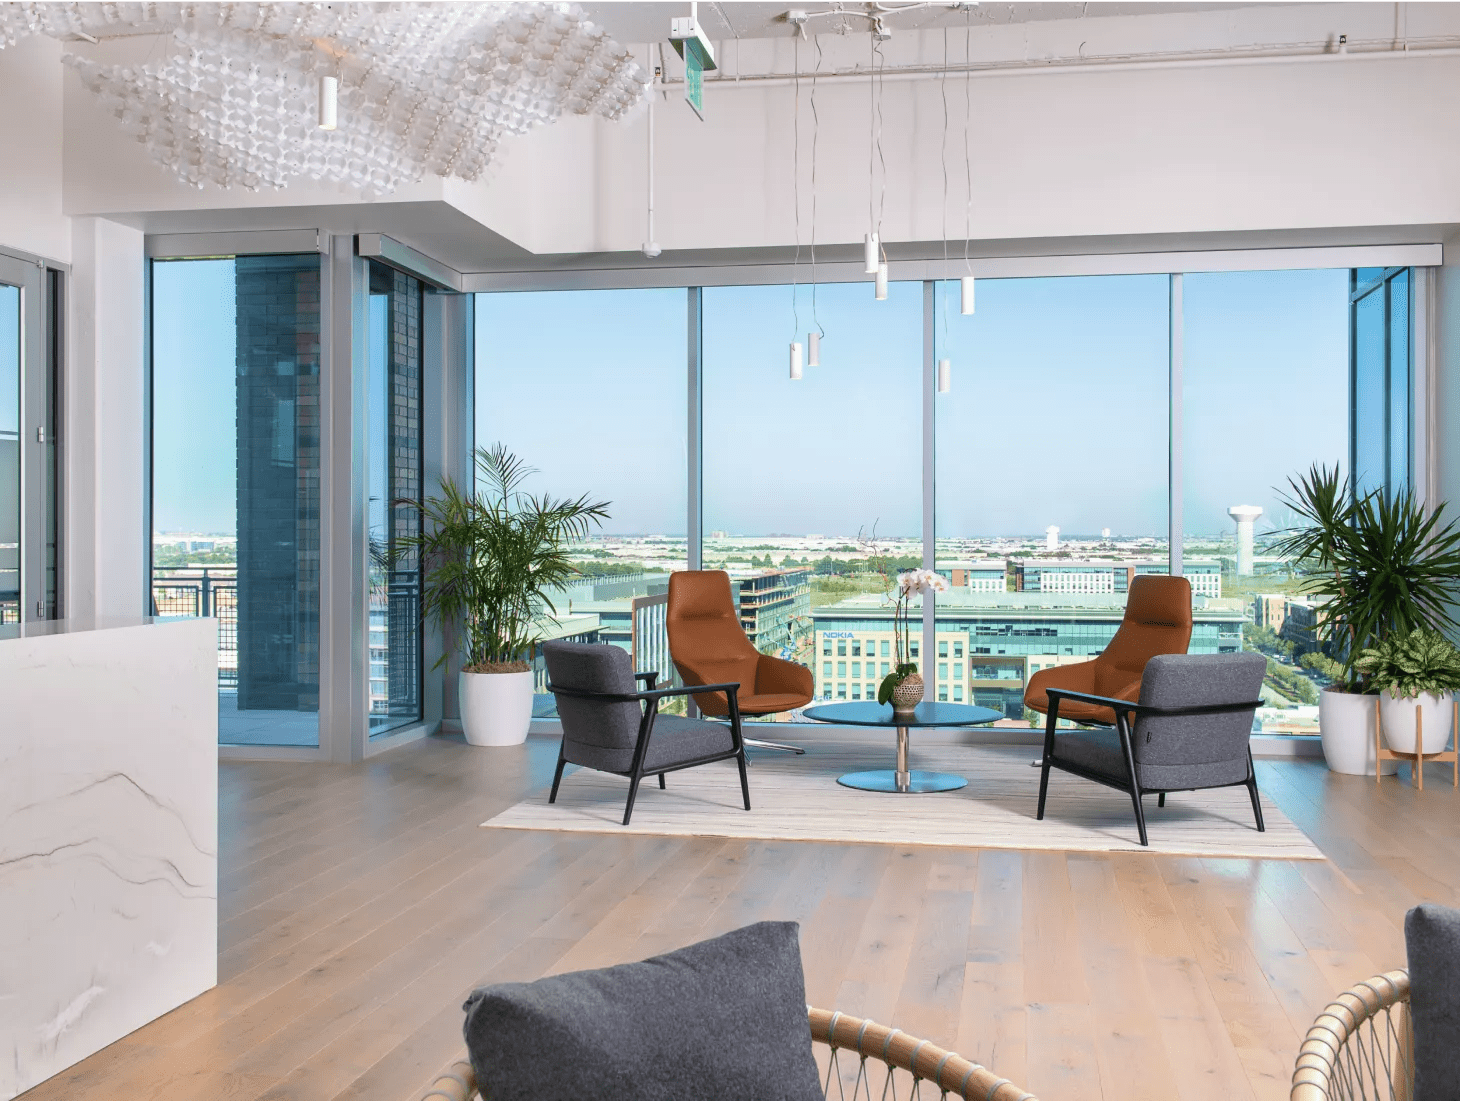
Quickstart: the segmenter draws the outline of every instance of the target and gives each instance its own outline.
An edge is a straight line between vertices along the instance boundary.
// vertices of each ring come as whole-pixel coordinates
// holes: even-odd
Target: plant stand
[[[1382,775],[1381,762],[1386,760],[1409,761],[1412,765],[1412,786],[1423,791],[1423,764],[1427,761],[1451,762],[1454,768],[1453,786],[1460,787],[1460,724],[1460,699],[1452,705],[1455,709],[1452,724],[1452,749],[1426,754],[1419,751],[1423,744],[1423,710],[1416,709],[1416,753],[1404,753],[1391,750],[1384,745],[1382,737],[1379,700],[1375,697],[1375,715],[1376,785],[1380,782]]]

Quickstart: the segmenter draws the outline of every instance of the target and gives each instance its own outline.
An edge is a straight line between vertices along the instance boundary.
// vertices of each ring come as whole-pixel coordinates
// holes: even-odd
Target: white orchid
[[[946,592],[949,587],[947,579],[935,571],[928,569],[917,569],[901,573],[898,577],[899,592],[903,597],[934,592]]]

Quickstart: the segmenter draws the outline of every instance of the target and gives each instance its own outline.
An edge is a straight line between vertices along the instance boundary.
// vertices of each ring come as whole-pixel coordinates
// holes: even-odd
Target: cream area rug
[[[911,768],[966,776],[967,787],[944,793],[900,794],[871,792],[839,786],[836,778],[843,773],[892,767],[892,746],[835,741],[831,730],[799,740],[808,751],[805,757],[751,750],[750,785],[752,811],[744,811],[734,762],[722,762],[668,774],[663,792],[653,776],[642,781],[630,826],[621,825],[628,783],[624,778],[569,766],[555,804],[548,804],[546,788],[484,823],[484,827],[691,836],[1106,852],[1129,851],[1214,857],[1324,859],[1318,847],[1265,796],[1262,801],[1267,832],[1256,831],[1247,789],[1240,787],[1171,794],[1162,809],[1153,795],[1144,801],[1150,847],[1141,848],[1128,795],[1054,770],[1044,819],[1035,820],[1040,770],[1029,767],[1038,747],[940,744],[912,745]]]

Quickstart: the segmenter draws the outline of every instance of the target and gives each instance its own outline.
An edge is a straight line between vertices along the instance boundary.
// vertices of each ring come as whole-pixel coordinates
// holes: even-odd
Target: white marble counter
[[[9,1099],[217,984],[217,768],[216,621],[201,620],[39,624],[0,629],[0,1099]]]

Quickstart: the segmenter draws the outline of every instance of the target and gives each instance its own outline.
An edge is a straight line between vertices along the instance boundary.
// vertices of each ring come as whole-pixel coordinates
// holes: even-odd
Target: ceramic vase
[[[922,702],[924,691],[924,681],[919,673],[914,672],[910,674],[894,687],[891,696],[892,707],[895,714],[911,714],[918,703]]]

